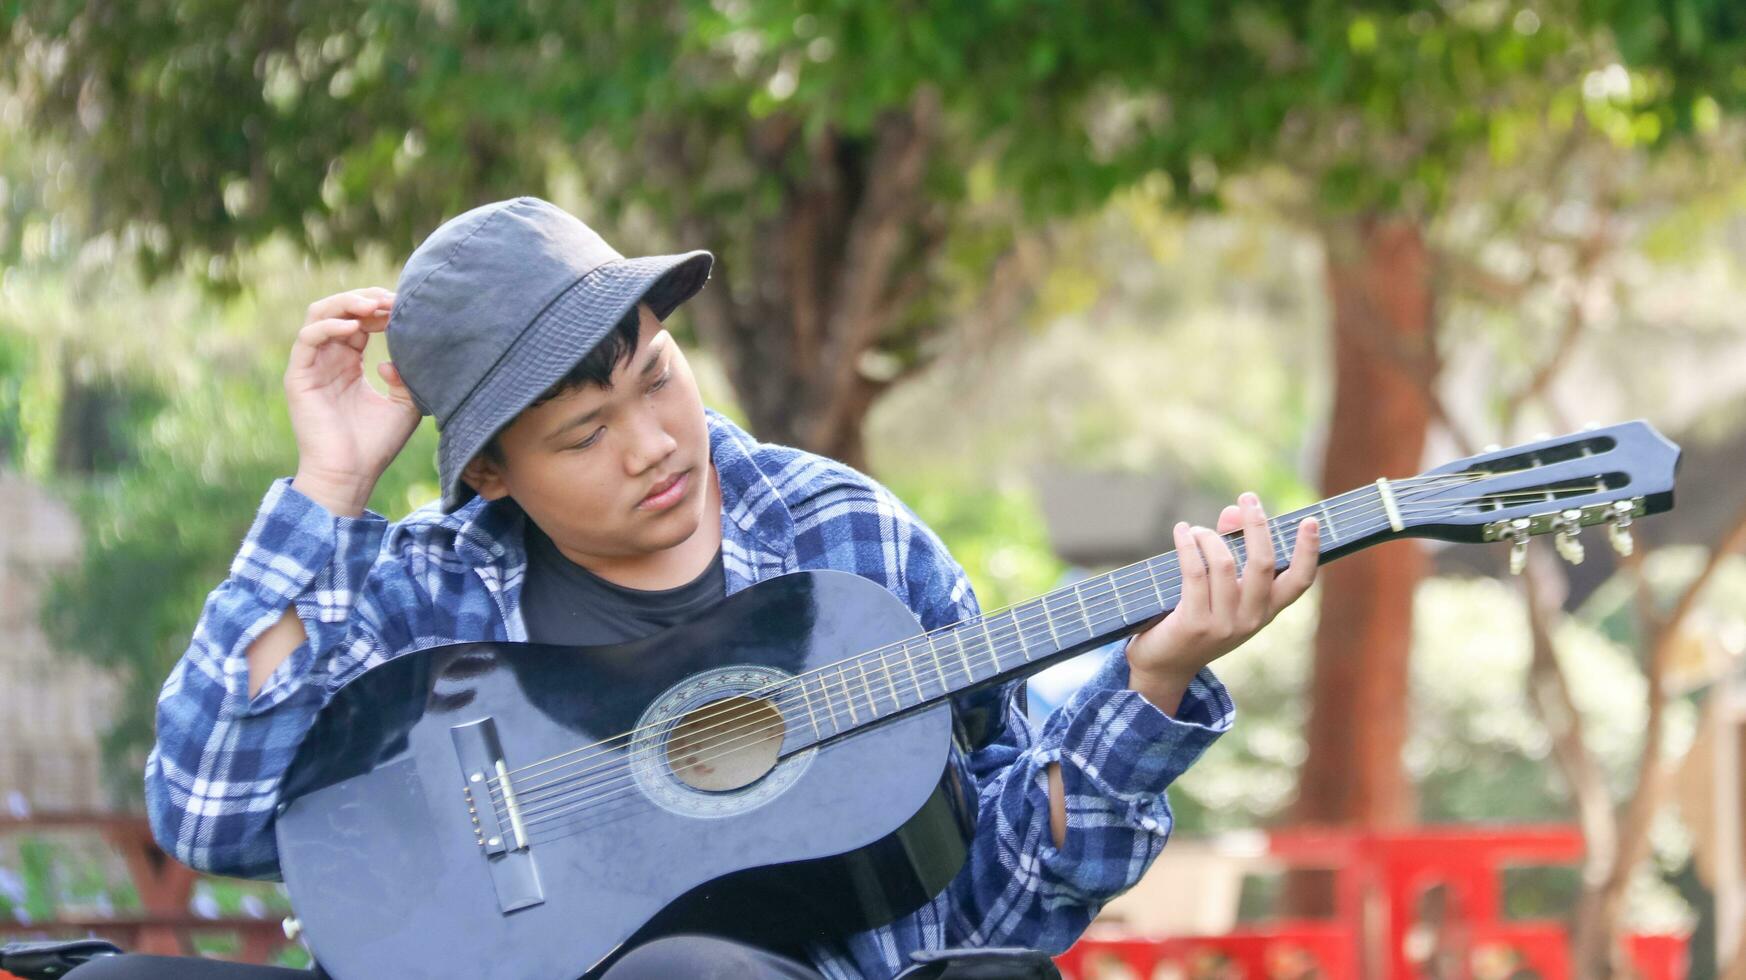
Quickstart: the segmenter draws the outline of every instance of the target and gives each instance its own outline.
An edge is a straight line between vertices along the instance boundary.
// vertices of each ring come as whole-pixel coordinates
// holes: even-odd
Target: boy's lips
[[[674,503],[684,493],[688,480],[688,471],[681,472],[656,484],[638,505],[638,509],[661,509]]]

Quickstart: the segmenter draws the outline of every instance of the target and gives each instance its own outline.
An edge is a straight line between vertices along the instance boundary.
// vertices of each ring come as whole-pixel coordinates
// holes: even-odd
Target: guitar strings
[[[589,796],[580,795],[588,790],[604,788],[609,782],[622,781],[623,775],[613,775],[594,780],[573,794],[549,795],[542,800],[546,805],[542,807],[523,808],[524,826],[548,825],[555,820],[571,815],[605,800],[622,795],[627,787],[618,787]],[[718,736],[713,747],[718,749],[783,730],[784,725],[776,722],[741,726],[738,732],[751,734],[724,740]],[[869,693],[868,702],[870,717],[878,719],[875,695]],[[985,656],[999,670],[1002,661],[992,647]],[[698,764],[722,757],[734,749],[727,749],[691,763]],[[1366,530],[1366,534],[1388,525],[1384,522]],[[1107,602],[1101,611],[1109,612]],[[623,768],[629,770],[629,763],[624,763]],[[1537,492],[1530,492],[1536,496],[1543,496]],[[823,734],[815,729],[815,735]]]
[[[725,734],[719,734],[706,746],[702,746],[706,752],[712,749],[727,749],[731,752],[739,742],[743,742],[747,739],[757,739],[773,732],[778,732],[787,728],[787,719],[779,715],[779,720],[759,721],[734,720],[717,723],[711,728],[720,728],[729,725],[735,725],[735,729]],[[566,793],[566,791],[556,791],[545,795],[519,793],[520,800],[526,800],[532,804],[549,804],[547,805],[528,805],[522,809],[525,817],[531,814],[551,814],[555,816],[567,811],[553,811],[552,804],[563,802],[573,797],[574,793]],[[867,699],[864,705],[870,715],[870,720],[880,720],[880,712],[883,708],[878,705],[878,695],[874,686],[863,678],[863,683],[869,686],[863,689]],[[986,660],[988,666],[993,666],[997,672],[1005,666],[992,644],[993,635],[990,631],[990,645],[985,653],[976,653],[978,667],[986,665],[980,664],[981,660]],[[574,786],[580,777],[588,774],[574,774],[574,776],[533,786],[534,790],[554,784],[564,784],[564,786]],[[857,691],[845,685],[846,704],[860,704],[856,699]],[[603,785],[616,778],[610,775],[590,782],[586,788],[596,788]],[[719,750],[715,755],[706,755],[696,763],[703,763],[726,754]],[[1110,603],[1104,600],[1100,607],[1100,613],[1108,613]],[[822,740],[822,729],[814,725],[814,735]],[[704,728],[704,732],[696,732],[690,737],[697,737],[705,732],[709,732],[710,728]],[[969,680],[974,680],[974,674],[967,669],[966,675]],[[837,718],[835,709],[831,709],[831,716],[834,724]],[[904,707],[900,700],[894,699],[894,707]],[[1026,627],[1016,627],[1013,632],[1021,632]],[[842,734],[842,728],[838,728],[832,735]],[[1171,598],[1176,600],[1180,595],[1180,591]],[[912,666],[916,669],[923,669],[919,666]],[[783,696],[779,694],[777,699]]]
[[[1374,490],[1374,485],[1357,488],[1333,497],[1311,508],[1305,508],[1291,513],[1302,513],[1305,519],[1319,516],[1324,523],[1331,523],[1334,516],[1353,517],[1357,511],[1367,509],[1374,511],[1378,504],[1374,502],[1355,500],[1334,508],[1330,514],[1325,504]],[[1438,490],[1483,478],[1483,474],[1459,473],[1399,481],[1390,485],[1397,489],[1402,488],[1416,489],[1422,485],[1429,489]],[[632,737],[642,729],[633,730],[510,770],[510,775],[518,775],[581,752]],[[867,657],[954,629],[962,624],[955,623],[918,636],[914,636],[868,651],[858,656]],[[819,674],[838,665],[828,665],[808,673],[773,681],[761,688],[743,692],[744,695],[758,694],[769,688],[805,678],[810,674]],[[1174,552],[1132,564],[1109,574],[1114,575],[1159,560],[1173,560]],[[1040,601],[1043,596],[981,614],[982,618],[990,618],[1027,603]],[[1242,531],[1223,536],[1228,540],[1242,541]],[[1272,520],[1283,520],[1288,514]]]
[[[879,719],[882,708],[876,682],[868,673],[864,664],[856,663],[855,667],[862,676],[859,689],[854,686],[846,668],[837,670],[837,679],[845,692],[841,699],[829,693],[828,687],[821,686],[820,690],[834,729],[833,736],[845,731],[837,709],[839,705],[848,709],[851,715],[850,725],[859,725],[856,707],[865,707],[870,720]],[[1027,623],[1015,618],[1011,624],[1001,623],[999,629],[984,630],[988,651],[974,653],[976,664],[971,666],[969,648],[961,646],[955,651],[964,666],[966,679],[976,681],[974,669],[989,665],[995,666],[997,672],[1006,666],[995,644],[1018,636],[1022,645],[1024,632],[1035,632],[1036,620]],[[720,729],[732,726],[734,731],[717,734],[701,748],[705,751],[731,745],[744,740],[732,737],[748,731],[757,738],[770,731],[789,727],[787,717],[780,714],[778,720],[748,720],[742,717],[732,717],[687,734],[693,740]],[[534,791],[551,786],[574,786],[579,779],[603,767],[524,787],[517,795],[520,800],[529,803],[531,812],[544,812],[540,807],[530,805],[562,798],[567,795],[561,790],[543,794]],[[931,662],[916,662],[916,658],[908,658],[899,666],[907,669],[909,675],[901,679],[910,683],[930,666],[942,675],[949,659],[936,649],[932,653]],[[1109,598],[1092,599],[1097,610],[1094,615],[1087,606],[1086,615],[1092,621],[1123,606],[1118,596],[1113,593]],[[890,662],[882,660],[881,669],[885,674],[895,710],[907,707],[894,694],[899,678],[892,672]],[[791,709],[795,694],[790,691],[780,691],[770,700],[781,712],[783,697],[789,697]],[[815,738],[822,740],[825,736],[816,716],[812,713],[807,703]],[[1181,598],[1178,589],[1163,601],[1169,602]],[[840,667],[856,658],[847,658],[832,667]],[[950,687],[942,680],[942,696]],[[1366,535],[1384,525],[1366,529]],[[804,695],[808,702],[813,698],[808,690]],[[1413,511],[1415,516],[1428,511]],[[1537,492],[1529,492],[1535,496],[1542,496]],[[705,755],[704,761],[714,757]],[[1125,609],[1119,613],[1125,617]]]
[[[577,786],[575,778],[564,780],[569,786],[569,791],[545,796],[532,805],[520,805],[521,793],[516,794],[525,827],[546,827],[556,821],[571,817],[613,799],[633,794],[635,774],[630,761],[618,757],[602,774]],[[774,730],[774,725],[743,725],[730,739],[717,738],[714,751],[695,760],[688,760],[688,765],[699,765],[722,758],[748,742]],[[978,654],[979,660],[990,655]],[[1383,522],[1375,527],[1388,526]]]
[[[830,712],[833,727],[841,731],[841,721],[836,715],[834,705],[839,703],[852,709],[860,704],[855,699],[848,672],[851,666],[861,674],[861,684],[868,685],[868,663],[876,654],[880,660],[879,670],[885,674],[890,686],[895,687],[898,678],[892,674],[891,665],[884,655],[885,650],[914,643],[919,639],[927,640],[929,655],[924,662],[918,663],[919,656],[904,655],[899,666],[908,670],[902,680],[912,684],[918,683],[919,674],[929,666],[942,675],[948,660],[932,644],[932,633],[919,637],[914,637],[825,666],[804,674],[772,682],[764,687],[741,693],[737,696],[746,697],[758,694],[773,686],[798,686],[813,719],[815,732],[822,737],[822,731],[810,709],[815,702],[803,682],[810,678],[818,681],[822,701]],[[1039,621],[1052,626],[1047,607],[1043,606],[1040,610],[1035,608],[1028,610],[1033,616],[1029,622],[1018,616],[1001,616],[999,611],[980,614],[979,618],[984,621],[999,618],[998,630],[1004,640],[1018,636],[1022,642],[1024,633],[1034,631]],[[1111,573],[1107,577],[1113,582],[1122,582],[1118,589],[1149,576],[1156,580],[1159,569],[1153,566],[1154,562],[1169,565],[1175,562],[1176,556],[1173,552],[1168,554],[1136,563]],[[1367,508],[1369,513],[1355,515],[1356,511],[1367,509],[1355,502],[1334,510],[1332,514],[1324,510],[1322,524],[1332,524],[1333,514],[1343,514],[1349,522],[1355,516],[1370,518],[1381,512],[1374,504]],[[596,744],[556,756],[544,762],[531,764],[512,771],[524,774],[542,765],[588,749],[632,737],[643,729],[638,729]],[[1121,606],[1120,594],[1116,592],[1107,597],[1096,598],[1092,600],[1098,607],[1098,617],[1110,613],[1112,605]],[[586,758],[568,762],[564,766],[554,767],[534,775],[548,776],[564,768],[569,768],[590,760]],[[1239,553],[1246,552],[1244,531],[1230,533]],[[828,683],[832,678],[845,690],[845,697],[840,700],[830,693]],[[872,715],[877,716],[877,694],[870,691],[867,696]],[[517,796],[552,785],[548,782],[532,784],[522,790]],[[779,691],[773,700],[778,701],[787,694],[792,704],[795,692]],[[936,634],[961,627],[964,623],[957,623],[932,632]],[[732,719],[715,723],[712,727],[734,724],[742,719]],[[985,635],[992,644],[996,630],[984,629]],[[966,648],[959,646],[956,651],[961,660],[967,656]],[[1092,613],[1081,598],[1081,607],[1088,617]],[[691,733],[694,737],[706,734],[711,728]],[[1269,545],[1274,544],[1270,526]],[[1175,569],[1167,567],[1163,570],[1168,574]],[[497,781],[494,777],[491,781],[494,788]],[[1366,528],[1365,535],[1375,529]],[[1428,488],[1432,481],[1424,481]],[[1424,496],[1423,491],[1415,496]],[[1011,620],[1010,625],[1003,620]]]
[[[862,676],[860,692],[852,686],[846,665],[851,660],[863,660],[867,658],[848,658],[817,672],[833,668],[846,696],[839,701],[821,682],[821,689],[834,728],[842,732],[842,722],[836,708],[840,705],[851,710],[863,706],[860,697],[865,696],[865,706],[871,719],[877,719],[881,710],[876,686],[869,676],[864,661],[853,664]],[[1035,632],[1036,618],[1029,623],[1015,618],[1011,624],[1001,623],[999,629],[984,631],[990,649],[974,654],[980,667],[982,660],[999,668],[1003,663],[995,647],[997,633],[1002,641],[1018,635],[1021,643],[1024,632]],[[748,722],[743,718],[735,718],[713,724],[687,736],[696,739],[715,730],[734,725],[736,731],[725,733],[730,736],[751,730],[754,738],[774,729],[787,727],[787,718]],[[561,793],[540,794],[532,791],[555,785],[573,786],[579,777],[589,775],[585,771],[562,779],[527,786],[517,794],[519,798],[530,803],[547,802],[563,798]],[[918,658],[906,657],[900,668],[907,669],[909,675],[902,679],[913,683],[913,678],[931,666],[940,671],[948,660],[937,649],[932,651],[932,663],[917,662]],[[1092,600],[1098,611],[1094,614],[1086,607],[1087,615],[1092,618],[1108,614],[1123,605],[1117,595]],[[1155,578],[1155,569],[1147,568],[1144,574],[1135,574],[1134,566],[1130,566],[1125,576],[1118,573],[1110,577],[1121,587],[1148,576]],[[895,690],[898,677],[892,672],[890,662],[882,659],[880,670],[884,672],[890,689]],[[731,744],[742,739],[725,739],[717,733],[710,743],[704,745],[705,751]],[[821,738],[825,735],[814,714],[814,736]],[[968,650],[961,647],[955,652],[968,666]],[[793,692],[782,691],[771,700],[780,708],[782,697]],[[1165,601],[1180,599],[1179,587]],[[545,808],[531,806],[527,809],[536,813],[545,812]],[[903,707],[900,699],[893,698],[893,707]],[[966,669],[966,678],[975,680],[974,672]],[[1377,508],[1372,507],[1368,517],[1377,517]],[[1245,544],[1240,532],[1233,532],[1238,534],[1237,545]],[[1365,530],[1366,534],[1382,527],[1385,523]],[[804,698],[811,700],[811,692],[804,692]],[[1350,521],[1352,508],[1345,508]],[[1131,581],[1119,582],[1124,577]]]
[[[621,756],[615,756],[612,762],[594,770],[598,774],[586,779],[574,776],[554,781],[564,786],[560,790],[527,798],[519,790],[516,795],[525,827],[542,826],[585,809],[597,801],[615,796],[629,788],[629,781],[635,779],[631,763]],[[742,724],[730,731],[715,735],[707,747],[700,746],[695,759],[687,758],[686,765],[705,765],[782,729],[772,722],[757,721],[750,724]],[[974,664],[979,667],[1000,666],[1001,662],[993,649],[972,654]],[[1166,603],[1180,598],[1178,589],[1175,594],[1164,597]],[[822,741],[825,733],[815,727],[814,734]],[[929,664],[916,664],[917,671],[929,669]],[[870,720],[880,716],[869,706]]]
[[[601,746],[633,736],[638,733],[637,729],[589,745],[525,765],[509,771],[511,775],[520,775],[552,762],[563,759],[570,755],[596,747]],[[1352,501],[1333,509],[1332,515],[1325,513],[1326,508],[1319,508],[1324,510],[1322,523],[1331,523],[1334,516],[1353,517],[1355,511],[1368,507],[1374,509],[1376,502]],[[898,641],[873,650],[867,651],[860,655],[866,657],[921,640],[926,634],[918,636],[911,636],[902,641]],[[1129,565],[1110,574],[1112,575],[1133,569],[1152,561],[1163,559],[1167,560],[1174,556],[1174,552],[1159,556]],[[1328,502],[1337,501],[1345,497],[1368,492],[1375,488],[1372,486],[1365,486],[1331,498]],[[990,618],[1023,603],[1021,601],[999,610],[994,610],[981,614],[985,618]],[[803,674],[770,682],[766,687],[779,685],[808,676]],[[961,624],[952,624],[930,632],[935,634],[948,631]],[[1317,508],[1311,508],[1302,510],[1305,518],[1317,516],[1314,512]],[[1240,541],[1242,532],[1238,531],[1228,536]],[[1452,474],[1446,477],[1436,479],[1445,480],[1465,475]],[[821,673],[835,665],[828,666],[809,673]],[[745,692],[746,695],[762,693],[762,689]],[[1039,597],[1025,602],[1034,602],[1043,597]],[[1402,481],[1395,486],[1408,483],[1408,481]],[[1273,520],[1279,520],[1288,515]]]

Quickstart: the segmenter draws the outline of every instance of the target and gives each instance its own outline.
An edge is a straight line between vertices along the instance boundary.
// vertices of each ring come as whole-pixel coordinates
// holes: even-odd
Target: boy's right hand
[[[391,362],[382,362],[376,370],[388,387],[387,395],[377,392],[363,377],[363,354],[371,334],[385,331],[395,296],[381,287],[367,287],[334,294],[310,304],[303,327],[292,348],[284,379],[289,412],[300,456],[294,486],[338,516],[361,515],[374,485],[418,426],[421,415]]]

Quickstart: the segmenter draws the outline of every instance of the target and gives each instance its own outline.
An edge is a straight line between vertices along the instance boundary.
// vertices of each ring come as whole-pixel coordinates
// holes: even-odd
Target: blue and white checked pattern
[[[156,746],[146,766],[146,796],[154,835],[177,859],[202,870],[244,877],[278,877],[272,818],[281,776],[320,707],[348,678],[399,653],[447,642],[526,639],[517,599],[526,566],[518,508],[475,499],[448,516],[432,503],[392,525],[376,513],[337,519],[282,480],[273,483],[225,581],[209,596],[186,653],[161,689]],[[957,757],[979,786],[979,818],[967,865],[941,896],[902,920],[808,949],[818,968],[830,978],[888,977],[907,965],[910,949],[1011,944],[1059,953],[1078,937],[1102,903],[1133,884],[1163,847],[1173,822],[1164,789],[1231,725],[1234,710],[1226,690],[1208,671],[1198,676],[1174,719],[1128,690],[1125,658],[1112,646],[1102,671],[1035,730],[1007,687],[982,693],[982,706],[1003,699],[1004,731],[988,745]],[[933,532],[886,489],[848,466],[791,448],[759,443],[721,416],[710,412],[711,447],[723,494],[724,563],[729,594],[771,576],[826,567],[858,573],[889,588],[930,630],[974,616],[979,608],[965,575]],[[250,699],[246,650],[293,602],[309,637]],[[1045,768],[1061,763],[1069,826],[1064,848],[1051,843]]]

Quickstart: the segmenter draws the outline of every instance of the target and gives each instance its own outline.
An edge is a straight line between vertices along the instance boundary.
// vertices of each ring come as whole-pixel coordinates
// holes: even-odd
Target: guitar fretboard
[[[1101,575],[1090,577],[1030,600],[850,658],[790,680],[775,698],[789,728],[782,752],[787,754],[973,689],[1033,673],[1061,660],[1120,638],[1174,608],[1182,591],[1182,576],[1176,552],[1169,552]],[[1389,521],[1380,489],[1373,484],[1269,520],[1276,571],[1288,565],[1300,522],[1315,517],[1324,556],[1388,529]],[[1240,568],[1247,558],[1246,540],[1240,531],[1224,536]]]

